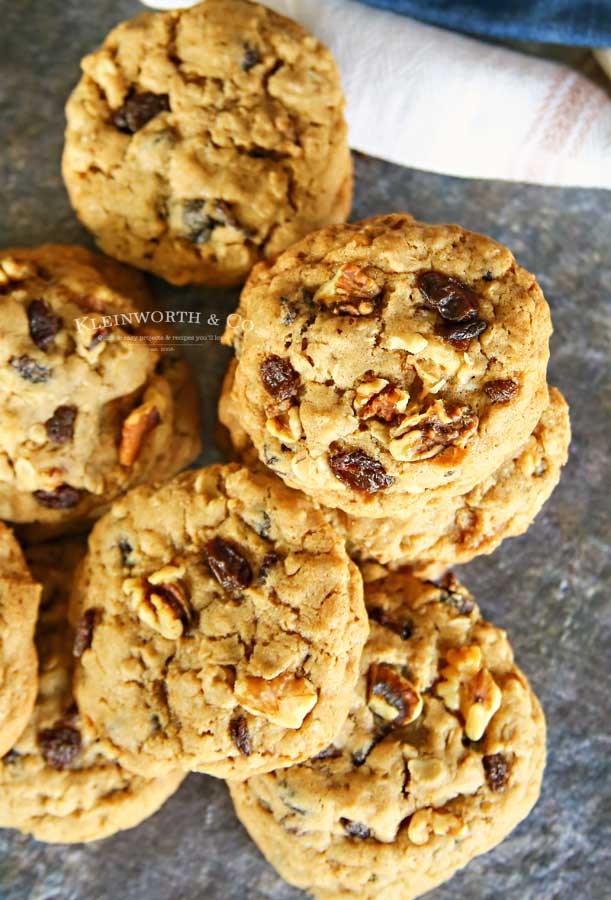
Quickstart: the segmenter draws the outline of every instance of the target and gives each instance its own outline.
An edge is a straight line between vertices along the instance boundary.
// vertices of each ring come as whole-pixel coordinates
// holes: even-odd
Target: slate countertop
[[[430,897],[441,900],[464,896],[477,900],[555,900],[559,898],[608,899],[611,881],[611,820],[609,648],[611,644],[611,592],[609,588],[609,417],[611,402],[609,358],[609,312],[611,293],[611,194],[602,192],[463,180],[409,170],[357,155],[354,218],[403,209],[427,221],[455,221],[505,242],[524,266],[536,273],[551,306],[554,324],[550,382],[561,388],[570,403],[574,436],[570,460],[558,489],[527,535],[507,542],[491,557],[474,561],[460,572],[488,617],[508,630],[520,665],[527,672],[548,716],[549,758],[542,797],[532,815],[496,851],[478,859]],[[235,819],[224,783],[202,776],[190,776],[161,812],[136,829],[90,846],[49,847],[9,831],[0,831],[0,900],[116,900],[297,900],[304,895],[284,884],[264,861]],[[2,131],[0,158],[0,247],[56,241],[92,244],[70,210],[59,169],[64,122],[63,103],[78,76],[79,57],[97,45],[114,24],[142,9],[136,0],[19,0],[0,0],[0,103]],[[213,443],[216,399],[228,352],[217,343],[222,323],[237,301],[237,291],[177,289],[151,279],[160,304],[202,312],[200,331],[207,339],[186,350],[202,388],[206,463],[221,459]]]

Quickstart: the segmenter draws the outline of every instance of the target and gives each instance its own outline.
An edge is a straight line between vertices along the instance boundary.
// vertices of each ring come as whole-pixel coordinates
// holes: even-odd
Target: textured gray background
[[[527,536],[507,542],[496,554],[465,567],[462,574],[490,618],[508,629],[517,655],[542,700],[549,722],[549,759],[542,798],[531,817],[498,849],[473,863],[433,897],[444,900],[465,895],[476,900],[548,900],[582,898],[597,900],[611,897],[610,657],[611,595],[609,588],[609,305],[611,294],[611,194],[603,192],[555,189],[439,177],[357,157],[355,217],[403,209],[429,221],[456,221],[506,242],[525,266],[536,272],[551,305],[555,327],[549,379],[563,390],[571,405],[574,435],[571,456],[560,486]],[[127,898],[134,900],[296,900],[304,895],[287,887],[265,863],[234,818],[224,784],[209,778],[192,775],[158,815],[134,830],[89,846],[50,847],[6,831],[0,833],[0,899],[75,900]],[[135,0],[0,0],[0,198],[0,246],[30,245],[50,240],[91,244],[69,208],[59,171],[63,124],[62,103],[78,76],[78,58],[97,44],[112,25],[140,10]],[[213,445],[216,396],[227,353],[213,340],[188,352],[202,386],[207,462],[220,458]],[[237,292],[174,289],[155,281],[154,288],[162,303],[225,317],[236,303]],[[205,325],[200,332],[219,335],[221,329]],[[503,111],[491,110],[490,127]]]

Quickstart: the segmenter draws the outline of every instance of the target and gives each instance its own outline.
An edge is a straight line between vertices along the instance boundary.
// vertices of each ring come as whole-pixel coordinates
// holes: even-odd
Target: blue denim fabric
[[[577,46],[598,47],[611,46],[611,0],[504,0],[416,0],[360,0],[371,6],[404,14],[428,23],[458,31],[495,38],[554,43]]]

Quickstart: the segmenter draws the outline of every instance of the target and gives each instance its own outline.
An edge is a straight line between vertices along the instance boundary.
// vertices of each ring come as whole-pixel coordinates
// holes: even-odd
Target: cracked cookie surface
[[[297,766],[229,785],[236,811],[259,848],[284,878],[322,900],[345,898],[410,900],[443,882],[475,856],[496,846],[528,813],[538,797],[545,759],[545,722],[537,700],[515,662],[505,633],[484,620],[469,592],[451,577],[440,585],[417,580],[405,571],[385,575],[381,569],[370,582],[364,569],[366,601],[372,628],[361,662],[361,673],[348,720],[331,745],[315,758]]]
[[[113,756],[135,771],[150,775],[181,767],[233,779],[287,765],[313,755],[328,744],[348,710],[367,631],[360,573],[345,554],[343,539],[308,500],[264,473],[254,473],[234,465],[184,473],[163,487],[139,487],[114,505],[108,515],[96,525],[89,541],[89,553],[74,592],[72,617],[75,622],[91,622],[91,637],[77,667],[76,694],[81,712]]]
[[[0,757],[10,749],[25,727],[34,704],[36,693],[38,663],[34,642],[34,632],[40,597],[40,588],[30,573],[20,548],[10,529],[0,522]]]
[[[306,237],[271,263],[260,263],[250,276],[223,340],[236,350],[235,390],[241,399],[241,424],[263,461],[289,485],[307,492],[320,502],[358,516],[408,515],[423,490],[448,485],[456,493],[466,492],[501,465],[508,455],[528,440],[547,402],[546,371],[551,326],[549,308],[533,276],[518,266],[509,250],[488,238],[452,225],[425,225],[399,214],[373,218],[353,225],[332,226]]]
[[[154,344],[155,330],[147,321],[149,296],[142,276],[110,260],[76,246],[48,245],[0,252],[0,404],[3,426],[0,436],[0,517],[20,525],[29,538],[40,539],[82,526],[86,520],[99,514],[115,496],[141,481],[171,476],[195,457],[200,449],[196,392],[185,363],[173,354],[161,352]]]
[[[24,732],[0,760],[0,827],[15,828],[42,841],[60,843],[92,841],[136,825],[155,812],[177,788],[184,777],[183,772],[173,772],[162,778],[147,779],[130,773],[100,752],[99,743],[83,735],[71,688],[74,661],[73,650],[86,638],[83,631],[75,636],[67,620],[68,597],[73,573],[85,551],[85,545],[74,539],[39,545],[28,550],[28,561],[34,575],[44,588],[36,636],[40,662],[38,693],[35,705]]]
[[[327,48],[295,23],[258,4],[239,0],[209,0],[189,9],[141,15],[114,28],[100,49],[82,60],[83,77],[68,102],[63,172],[72,205],[107,254],[151,271],[173,283],[233,284],[244,280],[256,260],[274,256],[313,229],[345,220],[351,207],[352,166],[343,114],[344,100],[335,63]]]

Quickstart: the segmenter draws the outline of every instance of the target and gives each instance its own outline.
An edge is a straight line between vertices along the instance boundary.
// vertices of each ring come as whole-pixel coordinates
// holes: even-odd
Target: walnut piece
[[[401,420],[396,428],[391,431],[391,441],[389,445],[389,451],[394,458],[402,462],[407,462],[427,459],[436,456],[447,446],[464,447],[476,431],[479,421],[477,416],[469,412],[466,408],[458,406],[447,408],[443,400],[438,399],[423,413],[408,415]]]
[[[337,314],[346,315],[362,316],[371,314],[374,309],[374,300],[382,291],[374,279],[367,275],[363,269],[354,263],[347,263],[340,267],[332,279],[320,286],[314,295],[313,301],[329,307]]]
[[[297,442],[301,437],[303,432],[298,407],[290,407],[286,413],[271,418],[266,421],[266,430],[273,436],[285,444],[292,444]]]
[[[452,711],[459,711],[465,720],[465,734],[471,741],[478,741],[482,738],[489,723],[501,705],[502,693],[490,672],[484,667],[480,648],[475,645],[448,651],[446,658],[448,665],[441,670],[442,680],[436,685],[436,693],[443,701],[445,706]]]
[[[287,728],[296,729],[301,726],[306,716],[316,704],[318,697],[316,689],[306,678],[295,676],[289,673],[285,673],[268,680],[261,677],[245,675],[237,679],[234,688],[234,693],[237,701],[244,709],[256,716],[263,717],[274,724]]]
[[[0,259],[0,285],[5,285],[12,281],[16,282],[25,280],[36,275],[36,270],[34,266],[26,262],[21,262],[13,257],[8,256]]]
[[[159,425],[161,421],[159,412],[154,404],[145,403],[132,411],[123,423],[121,439],[119,450],[119,461],[121,465],[131,466],[138,457],[142,443],[147,434]]]
[[[377,418],[387,422],[391,422],[404,412],[409,401],[409,393],[399,388],[383,378],[375,378],[360,384],[356,389],[353,406],[357,416],[361,419]]]
[[[191,623],[192,611],[180,579],[184,574],[184,566],[168,565],[150,575],[148,579],[130,577],[123,581],[123,593],[128,597],[133,608],[142,622],[168,640],[176,640],[183,635]]]
[[[466,833],[466,828],[461,819],[448,812],[427,808],[423,808],[414,813],[409,823],[407,834],[412,843],[419,846],[427,843],[432,835],[449,836],[458,836]]]
[[[398,726],[408,724],[414,721],[420,716],[423,706],[422,699],[410,681],[401,675],[390,665],[373,663],[370,667],[368,675],[368,706],[377,715]]]

